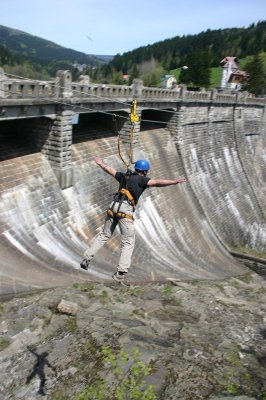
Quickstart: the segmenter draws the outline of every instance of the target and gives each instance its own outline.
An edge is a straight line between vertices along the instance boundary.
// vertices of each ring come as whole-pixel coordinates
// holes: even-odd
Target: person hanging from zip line
[[[117,267],[117,271],[112,277],[116,282],[124,286],[130,286],[126,278],[131,263],[131,259],[135,244],[134,211],[140,197],[145,190],[150,187],[162,187],[179,184],[187,181],[187,178],[165,179],[153,179],[146,176],[151,167],[147,160],[139,160],[135,162],[135,171],[117,172],[115,168],[107,165],[98,157],[93,157],[96,164],[103,169],[103,171],[114,177],[119,183],[119,188],[108,210],[104,225],[98,235],[90,242],[89,247],[84,254],[84,258],[80,264],[80,267],[85,270],[88,270],[91,261],[96,253],[106,242],[112,235],[117,225],[120,227],[121,235],[120,258]]]

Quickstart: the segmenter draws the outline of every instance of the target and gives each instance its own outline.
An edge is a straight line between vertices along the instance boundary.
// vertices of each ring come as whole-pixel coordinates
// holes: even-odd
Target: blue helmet
[[[150,165],[148,161],[146,160],[137,160],[135,164],[135,170],[144,171],[148,171],[150,169]]]

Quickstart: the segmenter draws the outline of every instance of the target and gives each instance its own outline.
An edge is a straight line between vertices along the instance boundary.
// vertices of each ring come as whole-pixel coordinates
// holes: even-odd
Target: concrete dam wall
[[[165,118],[165,124],[150,125],[142,122],[139,135],[138,155],[151,161],[150,177],[159,178],[187,177],[190,182],[164,188],[151,188],[145,191],[136,210],[136,242],[130,274],[130,279],[138,281],[163,280],[169,277],[188,279],[215,279],[243,273],[246,269],[229,254],[228,248],[248,247],[259,252],[266,252],[265,195],[265,109],[253,107],[235,109],[233,105],[209,107],[205,104],[179,106],[178,112],[166,114],[153,111],[143,112],[143,120],[159,120]],[[74,127],[72,148],[73,186],[62,191],[51,166],[41,149],[39,142],[33,139],[32,133],[37,119],[1,122],[1,146],[0,163],[1,185],[0,212],[1,224],[0,247],[0,294],[17,293],[37,289],[60,286],[87,280],[109,280],[116,267],[119,255],[119,233],[117,232],[95,257],[89,272],[79,270],[79,265],[89,241],[97,232],[105,217],[105,212],[117,187],[116,181],[100,169],[93,161],[95,154],[119,170],[124,170],[117,148],[117,137],[111,126],[102,123],[101,117],[94,119],[85,114],[80,116],[80,123]],[[37,123],[46,123],[48,119],[40,118]]]

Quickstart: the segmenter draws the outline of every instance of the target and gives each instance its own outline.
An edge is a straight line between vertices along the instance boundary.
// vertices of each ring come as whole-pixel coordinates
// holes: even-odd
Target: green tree
[[[0,43],[0,65],[3,66],[6,64],[12,64],[14,63],[14,59],[12,55],[6,47]]]
[[[112,83],[117,85],[121,85],[124,84],[123,75],[121,71],[116,72],[115,70],[112,75],[111,82]]]
[[[129,84],[132,84],[133,80],[139,78],[139,70],[136,64],[134,64],[134,65],[130,71],[129,72],[130,77],[129,82]]]
[[[80,74],[77,68],[74,67],[71,62],[67,61],[62,61],[54,60],[48,64],[48,70],[51,76],[55,76],[57,71],[60,70],[68,70],[71,72],[73,81],[76,81],[78,78]]]
[[[196,83],[198,86],[208,88],[210,85],[211,72],[210,67],[210,57],[209,50],[204,50],[199,54],[198,61],[198,69],[197,74],[195,78],[196,79]]]
[[[265,94],[266,92],[266,53],[257,53],[251,61],[246,65],[246,69],[250,76],[249,81],[247,87],[249,91],[257,95],[260,94]]]
[[[144,86],[151,87],[159,87],[162,78],[165,74],[165,70],[159,65],[156,66],[156,67],[145,73],[139,76],[143,80]]]
[[[196,52],[191,48],[185,61],[186,65],[181,68],[181,72],[179,78],[180,83],[183,83],[190,86],[199,87],[203,87],[208,88],[210,85],[210,78],[211,74],[210,69],[210,60],[209,51],[207,50]]]

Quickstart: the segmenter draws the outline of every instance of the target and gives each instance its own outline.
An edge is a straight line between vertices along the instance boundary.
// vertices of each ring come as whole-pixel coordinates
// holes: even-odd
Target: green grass
[[[170,69],[170,74],[175,76],[177,81],[178,82],[181,71],[181,69],[179,68],[171,70]]]
[[[219,86],[221,85],[221,81],[222,71],[221,67],[215,67],[211,68],[211,83],[210,88],[220,87]]]
[[[251,60],[252,62],[253,56],[248,56],[244,58],[239,60],[240,64],[239,67],[241,70],[245,69],[246,66]]]
[[[222,71],[221,67],[213,67],[215,68],[211,68],[211,82],[210,89],[213,88],[220,86],[221,80]],[[180,74],[181,70],[182,69],[178,68],[170,71],[170,74],[175,76],[178,82]]]
[[[0,351],[2,351],[9,346],[10,343],[7,339],[0,337]]]
[[[72,333],[76,332],[77,328],[77,324],[76,317],[74,317],[70,316],[66,322],[67,329]]]
[[[164,295],[171,295],[173,292],[173,286],[171,285],[164,285],[163,290],[162,290]]]
[[[139,350],[133,349],[130,354],[122,350],[118,353],[108,346],[102,347],[102,356],[100,360],[106,367],[105,372],[101,374],[97,371],[84,389],[75,397],[75,400],[122,400],[126,399],[131,400],[156,400],[157,397],[154,391],[154,386],[149,384],[146,380],[153,371],[153,363],[151,362],[147,364],[140,359],[141,354]],[[99,363],[95,363],[95,367],[99,369]]]
[[[73,288],[80,289],[81,287],[80,283],[73,283],[72,287],[73,285]]]

